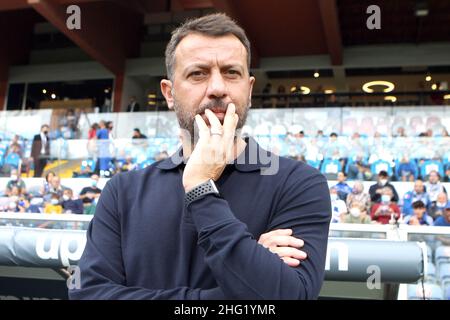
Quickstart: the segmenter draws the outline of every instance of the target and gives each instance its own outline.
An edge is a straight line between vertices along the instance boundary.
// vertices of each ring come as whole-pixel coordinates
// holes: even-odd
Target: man
[[[50,141],[48,136],[49,130],[49,126],[45,124],[41,126],[41,131],[39,134],[35,135],[33,139],[31,153],[31,157],[30,161],[34,161],[34,177],[41,177],[50,155]]]
[[[448,198],[446,193],[444,192],[440,192],[437,197],[436,202],[431,203],[429,207],[429,213],[432,218],[435,219],[439,216],[443,215],[447,204],[448,202]]]
[[[26,194],[26,187],[25,183],[20,176],[17,169],[12,169],[11,172],[10,179],[7,183],[5,191],[5,195],[10,196],[11,194],[12,188],[16,186],[20,189],[21,193]]]
[[[61,204],[63,209],[64,214],[65,213],[78,214],[83,214],[84,209],[83,207],[83,203],[81,199],[73,199],[73,190],[69,188],[68,188],[63,191],[62,201],[63,200]]]
[[[332,187],[328,190],[330,190],[330,194],[332,213],[332,218],[331,222],[333,223],[337,223],[342,221],[344,215],[348,212],[346,204],[343,200],[341,200],[338,194],[337,188],[336,187]]]
[[[130,101],[127,107],[127,112],[139,112],[140,110],[140,106],[138,102],[137,104],[136,98],[135,96],[131,96],[129,101]]]
[[[171,157],[151,165],[145,169],[116,175],[106,185],[99,200],[96,212],[88,230],[86,248],[79,262],[81,288],[69,292],[71,298],[88,299],[316,299],[323,281],[331,209],[326,180],[319,172],[303,163],[277,156],[261,149],[252,138],[242,139],[236,129],[241,129],[245,122],[255,79],[249,75],[250,57],[250,45],[243,30],[224,14],[214,14],[187,22],[174,32],[166,50],[166,64],[169,80],[161,80],[161,88],[169,107],[175,110],[181,128],[182,148]],[[303,246],[307,258],[299,263],[306,256],[296,248]],[[302,237],[304,242],[289,236]]]
[[[413,213],[413,209],[412,204],[417,201],[422,201],[426,207],[428,207],[430,203],[428,196],[428,195],[425,191],[425,189],[423,181],[419,179],[414,184],[414,189],[405,193],[403,197],[402,204],[402,210],[403,214],[407,215],[411,215]]]
[[[411,225],[425,225],[432,226],[433,224],[433,219],[427,214],[425,205],[421,200],[417,200],[412,204],[413,212],[412,214],[405,217],[404,222],[405,223]]]
[[[429,173],[428,180],[425,185],[428,194],[431,202],[433,203],[437,201],[437,198],[438,194],[442,192],[447,193],[447,192],[444,186],[440,181],[440,176],[438,172],[433,170]]]
[[[450,226],[450,201],[449,201],[446,206],[443,215],[438,217],[434,222],[434,226]]]
[[[98,158],[100,175],[103,176],[108,176],[107,172],[109,172],[109,168],[111,160],[112,160],[110,152],[110,133],[106,122],[102,120],[99,123],[99,130],[96,131],[98,145],[99,159]]]
[[[342,172],[338,172],[337,177],[338,183],[333,187],[336,188],[337,192],[338,195],[341,200],[346,201],[348,194],[352,192],[352,188],[346,183],[346,175]]]
[[[90,186],[85,187],[80,191],[79,198],[83,200],[86,198],[88,198],[93,201],[98,198],[99,198],[102,190],[98,187],[99,177],[96,173],[91,176]]]
[[[391,201],[396,202],[398,202],[399,198],[397,192],[395,188],[392,184],[389,183],[389,179],[388,174],[386,171],[383,170],[378,173],[378,181],[377,183],[372,185],[369,189],[369,194],[373,203],[379,203],[381,200],[382,190],[387,187],[388,188],[392,190],[392,194],[393,194]]]
[[[64,190],[68,188],[62,185],[61,184],[61,180],[59,176],[55,175],[50,179],[49,186],[49,188],[43,196],[44,201],[49,202],[51,201],[51,197],[55,194],[59,197],[57,199],[62,198]]]
[[[386,224],[391,223],[392,219],[398,220],[400,217],[400,210],[396,203],[392,202],[393,194],[392,189],[388,187],[385,187],[380,190],[381,197],[380,195],[380,202],[376,203],[372,206],[371,213],[371,217],[372,221],[375,221],[381,224]]]

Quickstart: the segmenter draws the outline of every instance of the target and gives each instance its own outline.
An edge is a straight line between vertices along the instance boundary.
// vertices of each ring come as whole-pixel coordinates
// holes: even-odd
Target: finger
[[[236,123],[236,118],[237,114],[235,112],[236,108],[234,103],[232,103],[228,104],[223,126],[224,134],[224,139],[227,141],[234,138],[236,126],[237,122]]]
[[[303,260],[307,258],[307,254],[303,251],[294,248],[288,247],[273,247],[268,249],[271,251],[281,257],[288,257]]]
[[[260,243],[264,242],[272,236],[277,235],[290,235],[292,234],[292,230],[290,229],[276,229],[278,230],[273,230],[263,234],[262,233],[258,241]]]
[[[299,260],[287,257],[282,257],[284,258],[281,258],[285,263],[291,267],[297,267],[300,263],[300,261]]]
[[[216,115],[211,110],[207,109],[205,111],[205,115],[206,115],[209,121],[211,127],[211,131],[213,130],[218,131],[223,133],[223,129],[222,125]]]
[[[224,155],[222,153],[222,146],[221,142],[223,135],[223,129],[221,124],[219,120],[215,114],[211,111],[208,108],[205,112],[210,124],[210,144],[212,148],[218,151],[213,156],[218,158],[214,158],[214,162],[219,161],[221,161]],[[221,135],[217,134],[214,133],[221,133]]]
[[[271,237],[267,239],[265,243],[269,245],[270,246],[295,247],[299,248],[303,246],[304,244],[303,240],[295,238],[296,237],[290,236],[286,236],[284,235],[280,236],[276,235],[278,236],[271,236]]]
[[[195,121],[197,125],[199,132],[199,138],[209,137],[210,132],[208,127],[205,122],[201,116],[197,114],[195,117]]]

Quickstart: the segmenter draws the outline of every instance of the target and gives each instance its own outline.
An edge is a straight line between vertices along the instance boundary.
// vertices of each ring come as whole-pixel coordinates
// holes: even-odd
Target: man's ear
[[[161,91],[166,100],[168,108],[171,109],[173,109],[174,104],[174,100],[173,96],[172,91],[173,86],[171,81],[166,79],[162,79],[160,83]]]
[[[255,77],[251,76],[249,78],[249,103],[250,101],[249,105],[251,108],[251,102],[252,96],[253,86],[256,80]]]

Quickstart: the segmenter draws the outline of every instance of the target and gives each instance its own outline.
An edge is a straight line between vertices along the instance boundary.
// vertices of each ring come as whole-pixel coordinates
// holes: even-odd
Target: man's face
[[[55,188],[59,188],[60,184],[60,178],[58,176],[54,176],[53,178],[52,176],[51,183],[52,187]]]
[[[423,217],[425,210],[425,208],[416,208],[412,211],[414,211],[414,215],[418,218],[421,219]]]
[[[337,176],[338,182],[344,182],[345,180],[345,175],[341,172],[339,172]]]
[[[423,193],[424,191],[424,186],[422,181],[419,180],[415,182],[414,187],[414,191],[419,194],[419,193]]]
[[[161,89],[167,101],[169,108],[175,110],[181,128],[188,130],[193,138],[194,128],[194,116],[199,113],[209,127],[209,121],[203,112],[207,109],[213,111],[222,124],[228,104],[232,102],[236,105],[236,112],[239,116],[238,129],[244,125],[248,109],[250,105],[252,89],[255,78],[249,76],[249,71],[247,67],[247,52],[242,43],[233,35],[213,37],[197,34],[189,34],[178,45],[175,52],[175,63],[172,81],[166,80],[161,81]]]
[[[429,182],[433,184],[437,183],[439,179],[438,178],[438,174],[437,176],[436,172],[431,172],[429,175]]]

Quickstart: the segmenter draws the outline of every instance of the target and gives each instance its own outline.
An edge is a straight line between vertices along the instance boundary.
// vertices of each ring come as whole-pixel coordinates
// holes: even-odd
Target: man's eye
[[[239,75],[240,74],[239,71],[231,69],[227,71],[228,74],[235,75]]]
[[[191,72],[189,75],[189,77],[193,77],[196,78],[201,77],[205,75],[205,72],[201,71],[193,71],[195,72]]]

